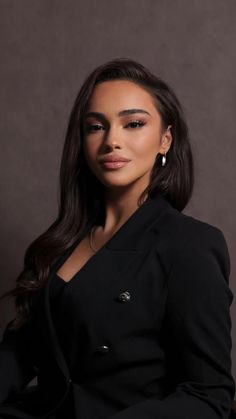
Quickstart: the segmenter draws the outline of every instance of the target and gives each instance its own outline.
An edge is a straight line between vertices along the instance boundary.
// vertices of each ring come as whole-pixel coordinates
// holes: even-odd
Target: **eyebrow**
[[[126,109],[119,112],[118,112],[117,116],[121,117],[121,116],[133,114],[138,113],[142,113],[150,115],[151,114],[143,109],[139,109],[135,108],[137,109]],[[85,118],[92,117],[99,117],[104,119],[105,117],[106,116],[102,113],[98,112],[90,112],[85,115]]]

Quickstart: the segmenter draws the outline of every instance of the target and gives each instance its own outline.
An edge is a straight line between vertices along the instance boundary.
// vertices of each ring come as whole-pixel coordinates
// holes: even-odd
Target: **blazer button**
[[[118,300],[122,302],[128,302],[130,301],[131,295],[128,291],[124,291],[126,292],[122,292],[118,297]]]
[[[110,347],[106,345],[100,345],[102,346],[98,346],[97,351],[100,353],[107,353],[110,349]]]

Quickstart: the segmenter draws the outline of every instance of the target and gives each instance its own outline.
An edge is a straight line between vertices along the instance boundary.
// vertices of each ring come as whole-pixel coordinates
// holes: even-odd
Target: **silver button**
[[[100,353],[107,353],[110,349],[110,347],[106,345],[100,345],[102,346],[98,346],[97,351]]]
[[[118,296],[118,300],[122,302],[129,302],[131,297],[131,296],[130,292],[126,291],[124,292],[123,292]]]

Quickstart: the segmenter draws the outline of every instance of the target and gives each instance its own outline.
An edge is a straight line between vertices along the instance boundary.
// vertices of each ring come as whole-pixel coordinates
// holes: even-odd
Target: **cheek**
[[[159,141],[156,135],[143,135],[143,136],[136,138],[136,140],[132,143],[130,143],[130,149],[133,155],[144,160],[149,159],[155,159],[159,149]]]

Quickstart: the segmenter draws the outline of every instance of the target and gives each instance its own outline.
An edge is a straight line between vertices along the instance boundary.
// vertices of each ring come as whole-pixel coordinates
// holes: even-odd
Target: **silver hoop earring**
[[[165,166],[166,162],[166,152],[163,156],[162,154],[162,166]]]

